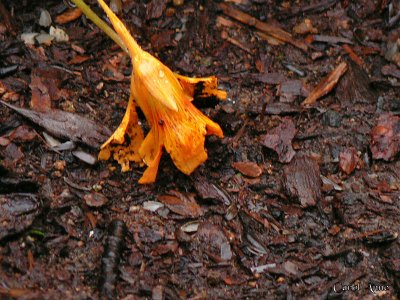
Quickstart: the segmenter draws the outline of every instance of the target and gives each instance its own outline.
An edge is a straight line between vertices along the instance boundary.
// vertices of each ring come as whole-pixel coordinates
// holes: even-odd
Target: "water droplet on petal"
[[[165,75],[164,71],[160,70],[159,71],[159,76],[160,78],[164,78]]]

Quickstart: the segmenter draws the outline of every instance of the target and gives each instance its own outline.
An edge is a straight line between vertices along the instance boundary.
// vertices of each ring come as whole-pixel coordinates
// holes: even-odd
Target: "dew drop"
[[[160,78],[164,78],[165,75],[164,71],[160,70],[159,71],[159,76]]]

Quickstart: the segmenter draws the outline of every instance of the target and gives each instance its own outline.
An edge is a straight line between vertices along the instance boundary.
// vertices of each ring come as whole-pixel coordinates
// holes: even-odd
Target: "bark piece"
[[[252,162],[234,162],[232,165],[232,167],[244,175],[248,177],[256,178],[260,176],[262,174],[262,170],[256,163]]]
[[[32,223],[36,217],[41,211],[40,202],[35,195],[31,194],[15,193],[16,194],[0,195],[0,240],[8,236],[13,235],[22,231],[29,227]]]
[[[348,175],[350,175],[355,169],[358,163],[359,159],[356,148],[351,147],[351,148],[346,149],[339,154],[339,166],[342,171]]]
[[[315,103],[318,99],[327,94],[335,87],[342,75],[346,72],[347,68],[347,63],[343,62],[340,64],[326,77],[312,90],[308,97],[303,101],[302,105],[309,105]]]
[[[199,247],[203,250],[202,252],[208,255],[212,259],[217,262],[227,261],[231,259],[233,255],[230,244],[228,240],[220,227],[207,222],[200,224],[200,225],[196,234],[196,241],[199,245]]]
[[[282,29],[268,24],[258,20],[250,15],[247,14],[225,3],[220,3],[219,6],[225,14],[232,18],[250,26],[253,26],[259,30],[281,41],[289,43],[307,52],[308,46],[304,42],[300,41],[294,39],[291,34]]]
[[[295,155],[295,151],[292,147],[292,141],[297,132],[295,126],[293,122],[290,118],[284,118],[281,123],[281,124],[274,128],[267,134],[261,137],[261,141],[262,145],[275,151],[278,155],[279,162],[284,163],[289,163]]]
[[[391,161],[400,151],[400,117],[389,114],[383,114],[378,118],[378,123],[371,131],[371,139],[370,148],[374,159],[382,159],[386,161]]]
[[[289,165],[284,166],[284,178],[286,191],[289,196],[298,199],[303,207],[314,206],[321,197],[321,183],[319,166],[311,157],[301,155],[303,156],[296,156]]]
[[[197,203],[194,198],[193,194],[183,194],[175,191],[171,191],[169,195],[162,195],[158,197],[158,200],[166,205],[169,209],[175,213],[185,217],[189,217],[194,218],[201,216],[203,213],[201,207]]]

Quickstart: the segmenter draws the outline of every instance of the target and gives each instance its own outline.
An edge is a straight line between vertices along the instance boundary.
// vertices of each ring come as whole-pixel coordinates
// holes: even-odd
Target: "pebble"
[[[50,14],[47,10],[43,9],[41,12],[39,20],[39,25],[43,27],[49,27],[51,25],[52,21]]]
[[[338,112],[332,110],[328,110],[323,114],[322,121],[323,124],[326,125],[333,127],[338,127],[341,125],[342,117]]]

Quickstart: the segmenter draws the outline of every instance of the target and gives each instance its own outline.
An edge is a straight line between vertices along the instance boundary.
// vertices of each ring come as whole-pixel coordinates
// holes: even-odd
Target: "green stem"
[[[106,34],[127,53],[129,54],[128,50],[125,44],[115,31],[102,20],[96,14],[83,0],[72,0],[92,22],[96,25]]]

